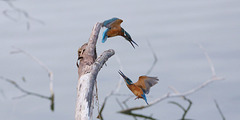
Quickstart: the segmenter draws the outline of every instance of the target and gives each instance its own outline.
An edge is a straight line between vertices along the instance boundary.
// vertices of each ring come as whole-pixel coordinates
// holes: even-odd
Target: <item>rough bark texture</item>
[[[77,97],[75,115],[75,120],[88,120],[92,118],[93,104],[93,94],[94,86],[96,82],[97,75],[100,70],[105,62],[113,55],[114,55],[114,50],[111,49],[104,52],[96,59],[96,45],[99,33],[102,25],[101,23],[96,23],[93,29],[90,37],[88,43],[83,45],[79,50],[81,50],[80,57],[79,55],[80,62],[78,70],[79,80],[78,78],[77,91]]]

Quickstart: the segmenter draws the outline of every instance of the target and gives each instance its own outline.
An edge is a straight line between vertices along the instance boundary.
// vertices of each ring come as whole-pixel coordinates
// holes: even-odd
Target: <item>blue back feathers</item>
[[[121,29],[124,34],[123,36],[126,40],[130,42],[130,43],[133,47],[134,48],[135,48],[133,44],[134,43],[137,47],[138,45],[138,44],[132,40],[132,39],[129,33],[127,33],[123,28]]]
[[[129,33],[127,33],[122,27],[122,32],[123,32],[126,39],[128,40],[132,40],[132,39]]]
[[[147,104],[149,105],[147,101],[147,99],[145,95],[145,93],[144,93],[141,95]]]
[[[113,17],[115,18],[112,18],[103,22],[103,26],[109,28],[110,28],[110,25],[108,24],[110,24],[116,20],[120,18]]]
[[[126,84],[130,85],[134,83],[133,82],[128,78],[124,80],[128,83]]]

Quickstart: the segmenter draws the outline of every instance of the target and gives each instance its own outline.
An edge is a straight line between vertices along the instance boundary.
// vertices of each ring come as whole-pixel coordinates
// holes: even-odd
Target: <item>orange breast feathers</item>
[[[127,83],[127,87],[133,92],[133,94],[139,98],[143,98],[142,97],[143,92],[141,88],[133,84],[129,85]]]
[[[113,37],[119,35],[123,35],[124,33],[123,34],[122,29],[120,25],[123,21],[124,20],[118,19],[115,21],[110,25],[111,27],[107,34],[108,37]]]
[[[121,30],[121,27],[113,27],[115,28],[111,28],[107,33],[107,36],[110,37],[119,36],[117,35],[122,35],[123,34]]]

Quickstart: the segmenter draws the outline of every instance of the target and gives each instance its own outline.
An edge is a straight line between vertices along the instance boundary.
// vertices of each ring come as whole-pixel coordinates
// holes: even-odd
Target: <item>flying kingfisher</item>
[[[150,91],[150,88],[154,85],[158,83],[159,79],[157,77],[141,76],[139,78],[137,82],[135,83],[134,83],[126,76],[119,70],[119,72],[118,72],[124,79],[128,88],[132,91],[135,96],[138,96],[134,99],[140,99],[138,98],[144,99],[147,104],[148,104],[147,99],[145,95],[146,93],[147,95]]]
[[[113,18],[108,20],[107,20],[103,22],[102,26],[107,28],[103,33],[102,43],[104,43],[107,39],[108,38],[116,36],[121,36],[125,38],[126,40],[130,42],[130,43],[133,47],[134,48],[135,48],[134,44],[138,46],[138,44],[132,40],[132,39],[129,33],[128,33],[119,25],[124,21],[118,18]]]

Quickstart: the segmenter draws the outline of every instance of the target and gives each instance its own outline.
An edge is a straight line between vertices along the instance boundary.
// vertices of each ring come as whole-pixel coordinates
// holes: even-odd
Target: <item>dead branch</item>
[[[93,106],[93,97],[93,92],[96,81],[97,76],[104,63],[113,55],[114,55],[114,50],[110,49],[105,51],[96,59],[97,54],[96,53],[96,45],[98,37],[102,24],[97,22],[93,28],[93,29],[84,53],[82,53],[82,57],[80,60],[79,68],[78,69],[78,73],[79,77],[77,87],[77,97],[75,115],[75,120],[88,120],[92,118]]]
[[[50,98],[51,102],[51,110],[54,111],[54,98],[53,83],[53,72],[49,69],[47,65],[46,65],[36,57],[32,55],[26,51],[25,51],[22,49],[16,47],[12,47],[17,50],[13,51],[11,51],[10,54],[13,54],[22,53],[29,57],[39,64],[43,69],[47,71],[49,79],[49,86],[50,92],[51,98],[50,96],[51,100]]]

